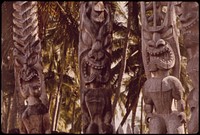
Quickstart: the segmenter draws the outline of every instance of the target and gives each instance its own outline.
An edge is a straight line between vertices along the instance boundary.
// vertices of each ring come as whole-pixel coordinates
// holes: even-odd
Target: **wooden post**
[[[149,133],[152,134],[175,134],[175,133],[179,134],[183,133],[183,125],[186,121],[186,117],[184,112],[185,104],[183,99],[183,95],[184,89],[179,79],[180,73],[180,54],[179,45],[177,41],[178,37],[176,32],[176,28],[174,24],[174,10],[171,2],[140,2],[141,6],[142,38],[142,54],[145,72],[147,77],[147,81],[145,82],[143,90],[144,106],[144,111],[146,112],[146,116],[145,121],[149,128]],[[177,111],[172,111],[171,105],[173,100],[177,100]]]
[[[16,81],[19,88],[19,94],[24,102],[28,102],[24,109],[22,109],[20,113],[21,119],[22,124],[20,129],[20,133],[26,133],[30,134],[35,133],[50,133],[50,124],[48,110],[48,101],[46,92],[44,84],[43,69],[41,63],[41,42],[38,36],[38,25],[37,6],[37,2],[33,1],[34,2],[22,1],[18,1],[13,3],[14,12],[13,15],[13,37],[14,43],[15,49],[14,47],[13,53],[15,60],[14,64],[16,73],[15,76]]]
[[[110,79],[111,57],[111,40],[112,24],[110,10],[110,6],[108,2],[99,1],[97,2],[81,2],[80,13],[80,25],[79,48],[78,56],[79,58],[80,83],[81,101],[83,129],[83,133],[90,133],[97,134],[108,133],[112,133],[113,129],[111,123],[112,118],[111,103],[111,94]]]
[[[189,76],[192,81],[193,87],[188,96],[187,102],[188,102],[190,109],[191,116],[189,122],[187,123],[188,133],[191,134],[195,134],[199,132],[199,82],[199,4],[196,2],[179,2],[175,4],[176,14],[181,24],[180,29],[181,34],[183,38],[183,44],[184,46],[187,50],[188,55],[187,60],[187,65],[186,69]]]

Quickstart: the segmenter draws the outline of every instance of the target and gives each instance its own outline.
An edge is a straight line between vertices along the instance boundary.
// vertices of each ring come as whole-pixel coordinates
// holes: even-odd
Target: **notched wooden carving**
[[[13,24],[14,22],[13,31],[13,38],[15,47],[13,52],[15,59],[15,66],[17,73],[16,81],[18,82],[19,90],[22,96],[27,102],[27,106],[23,111],[21,115],[23,125],[27,131],[19,131],[22,133],[29,133],[27,134],[36,133],[50,133],[50,123],[49,119],[48,110],[46,103],[47,97],[43,98],[42,95],[45,94],[44,83],[42,72],[41,57],[41,47],[40,40],[38,37],[38,31],[37,8],[37,2],[29,2],[25,1],[23,2],[14,2],[13,5],[14,10],[13,17]]]
[[[81,89],[80,87],[81,95],[81,105],[83,113],[83,133],[112,133],[112,127],[110,123],[112,118],[111,113],[111,106],[110,83],[109,85],[110,78],[111,54],[110,56],[111,48],[111,35],[112,29],[110,12],[109,5],[110,4],[100,1],[96,2],[81,2],[80,15],[80,26],[79,49],[79,65],[81,81]]]
[[[174,38],[174,29],[173,31],[171,16],[172,18],[172,7],[171,3],[167,2],[141,2],[141,8],[142,30],[142,51],[143,61],[145,68],[145,72],[147,76],[147,80],[144,85],[143,92],[144,99],[145,105],[146,118],[146,122],[149,128],[149,133],[152,134],[183,133],[183,124],[186,120],[185,112],[184,114],[185,104],[183,98],[184,89],[180,81],[175,77],[170,75],[170,70],[179,65],[176,64],[177,57],[179,57],[177,45]],[[172,111],[171,107],[173,103],[173,100],[177,100],[177,106],[176,111]],[[178,76],[179,70],[173,70],[175,71],[174,75]]]
[[[173,7],[171,3],[167,2],[141,2],[141,11],[142,17],[141,15],[142,29],[142,42],[143,46],[142,47],[144,67],[145,69],[145,73],[148,79],[150,77],[150,73],[148,69],[147,70],[147,65],[148,59],[146,58],[148,54],[147,55],[146,49],[149,45],[147,44],[155,44],[156,46],[156,42],[160,39],[163,39],[166,43],[168,47],[165,48],[172,48],[169,50],[173,50],[175,55],[175,64],[172,69],[172,74],[177,77],[179,78],[180,70],[180,53],[178,41],[177,31],[173,23]]]

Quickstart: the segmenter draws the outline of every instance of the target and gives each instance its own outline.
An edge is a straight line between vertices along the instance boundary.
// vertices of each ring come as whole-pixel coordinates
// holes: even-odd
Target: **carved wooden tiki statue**
[[[14,44],[15,48],[14,49],[13,54],[15,58],[15,63],[16,77],[17,84],[19,88],[19,93],[22,97],[27,103],[26,107],[20,114],[23,126],[25,130],[20,129],[20,133],[29,133],[27,134],[36,133],[50,133],[50,123],[48,113],[48,109],[47,105],[48,103],[47,96],[45,91],[44,82],[42,71],[41,58],[41,45],[40,40],[38,36],[38,29],[37,6],[37,2],[18,1],[13,3],[14,12],[13,15],[13,36]]]
[[[181,83],[177,77],[179,77],[180,55],[176,34],[175,28],[173,26],[173,15],[174,11],[173,7],[170,2],[141,2],[142,36],[142,49],[143,61],[145,68],[145,72],[148,80],[144,83],[143,93],[145,105],[146,118],[146,122],[149,128],[149,133],[152,134],[183,133],[183,124],[185,120],[183,93],[184,89]],[[176,111],[172,111],[171,107],[174,99],[177,101]],[[172,75],[170,75],[170,70],[172,70]]]
[[[180,23],[181,21],[181,25],[180,29],[183,36],[183,42],[184,46],[187,50],[188,55],[187,59],[187,72],[193,84],[193,88],[190,93],[187,99],[190,107],[191,115],[190,119],[187,125],[189,134],[190,133],[197,133],[199,130],[199,4],[196,2],[179,2],[175,5],[176,7],[176,12],[179,17]]]
[[[79,48],[79,55],[78,53],[79,61],[80,76],[81,84],[80,88],[81,96],[81,103],[83,123],[83,133],[112,133],[111,117],[111,102],[110,83],[109,85],[110,77],[111,55],[110,56],[111,50],[111,39],[112,25],[111,21],[110,8],[108,3],[100,1],[96,2],[81,2],[80,13],[80,25]]]

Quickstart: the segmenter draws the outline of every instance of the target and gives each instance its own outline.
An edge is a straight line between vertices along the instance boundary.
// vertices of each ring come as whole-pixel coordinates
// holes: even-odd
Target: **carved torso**
[[[181,92],[183,89],[183,88],[175,86],[175,82],[176,83],[180,81],[176,78],[172,76],[168,76],[164,78],[154,78],[148,79],[145,83],[144,87],[144,91],[143,93],[145,98],[147,98],[146,102],[151,104],[155,106],[155,112],[159,114],[170,114],[172,111],[171,107],[172,105],[172,100],[174,99],[179,100],[181,96]]]
[[[144,92],[146,96],[144,96],[150,99],[148,100],[152,100],[152,103],[155,107],[156,113],[161,114],[167,114],[171,113],[171,109],[172,99],[173,99],[171,95],[172,95],[172,87],[170,86],[168,81],[163,82],[163,79],[161,78],[151,78],[146,81],[144,86],[145,88],[145,92]]]

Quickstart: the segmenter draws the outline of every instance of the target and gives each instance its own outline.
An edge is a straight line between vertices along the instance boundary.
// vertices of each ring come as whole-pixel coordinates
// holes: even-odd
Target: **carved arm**
[[[181,120],[181,122],[186,122],[186,116],[184,112],[185,108],[185,101],[183,99],[183,92],[185,91],[180,81],[175,77],[173,77],[171,81],[173,82],[173,86],[172,95],[175,100],[177,100],[177,111],[180,112],[179,116]]]
[[[152,118],[153,106],[154,105],[153,102],[151,98],[145,90],[146,89],[147,89],[144,84],[143,90],[144,104],[145,102],[144,109],[144,110],[146,114],[145,122],[148,124],[150,121],[151,116]]]

